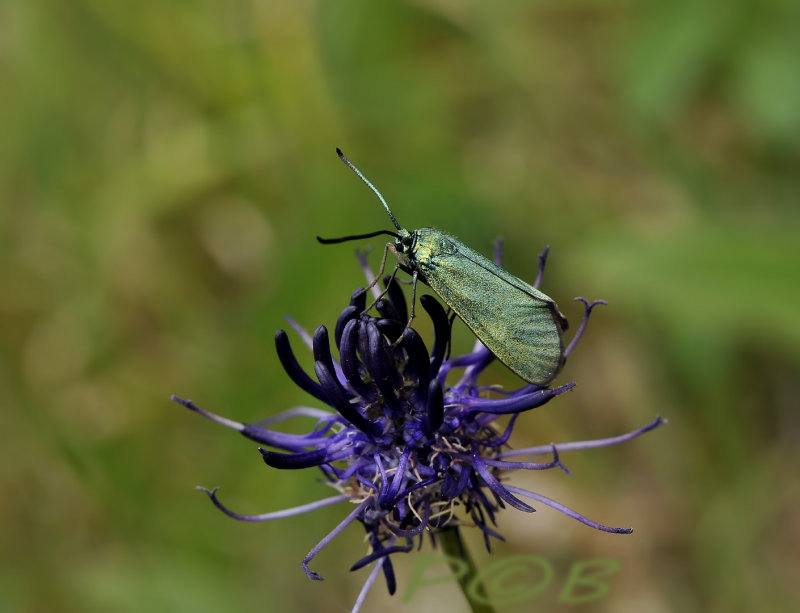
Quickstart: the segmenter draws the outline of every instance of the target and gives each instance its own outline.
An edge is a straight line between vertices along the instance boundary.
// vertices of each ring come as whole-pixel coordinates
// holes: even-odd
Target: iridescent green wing
[[[426,256],[416,261],[428,284],[456,313],[497,358],[526,381],[539,385],[546,385],[557,375],[564,362],[563,332],[566,322],[551,299],[540,291],[499,267],[485,257],[453,238],[433,230],[437,235],[426,239],[439,242]]]

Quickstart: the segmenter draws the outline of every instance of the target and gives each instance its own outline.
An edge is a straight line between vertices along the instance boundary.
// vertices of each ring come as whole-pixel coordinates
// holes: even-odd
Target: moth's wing
[[[556,376],[564,361],[563,331],[566,327],[566,321],[550,298],[461,243],[447,237],[454,243],[456,249],[450,249],[445,253],[432,254],[426,262],[420,264],[428,284],[456,313],[497,358],[522,378],[537,385],[546,385]]]

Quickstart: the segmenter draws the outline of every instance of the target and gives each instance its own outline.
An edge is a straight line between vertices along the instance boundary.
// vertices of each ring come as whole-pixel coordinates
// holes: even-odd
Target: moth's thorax
[[[435,258],[439,256],[452,254],[456,251],[456,247],[449,236],[434,228],[421,228],[410,233],[411,243],[407,253],[408,257],[423,266],[427,263],[432,262]]]
[[[414,240],[409,254],[413,260],[424,263],[429,261],[434,253],[434,246],[430,240],[427,240],[426,236],[420,234],[421,231],[416,231],[412,234],[414,235]]]

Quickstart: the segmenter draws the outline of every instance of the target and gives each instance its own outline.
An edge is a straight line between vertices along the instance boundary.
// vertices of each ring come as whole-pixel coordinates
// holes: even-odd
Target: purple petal
[[[243,515],[235,513],[223,505],[218,499],[216,495],[218,488],[211,490],[198,486],[197,489],[206,493],[217,508],[230,517],[241,521],[254,522],[269,521],[275,519],[280,519],[301,514],[338,503],[347,501],[351,498],[344,494],[324,499],[307,504],[274,512],[256,515]]]
[[[505,487],[510,491],[525,496],[529,497],[561,512],[570,517],[598,530],[612,533],[627,534],[634,532],[632,528],[616,528],[603,525],[593,521],[579,514],[573,510],[551,499],[539,494],[520,488],[509,485]]]

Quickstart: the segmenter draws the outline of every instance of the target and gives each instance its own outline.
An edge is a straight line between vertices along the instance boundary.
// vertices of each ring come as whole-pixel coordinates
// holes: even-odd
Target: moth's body
[[[563,332],[569,325],[552,299],[532,286],[504,270],[485,257],[454,238],[434,228],[422,228],[415,231],[401,231],[394,247],[406,259],[406,266],[442,298],[497,358],[526,381],[539,385],[546,385],[557,375],[564,362]]]
[[[338,155],[378,196],[397,230],[393,232],[384,230],[334,239],[316,238],[325,244],[368,238],[382,234],[393,236],[396,242],[387,244],[378,276],[366,289],[373,286],[384,270],[388,251],[392,251],[399,260],[394,272],[399,268],[411,274],[413,279],[411,314],[413,320],[416,281],[420,280],[429,285],[497,358],[523,379],[536,385],[545,386],[555,378],[564,363],[563,331],[569,326],[553,300],[529,284],[512,275],[453,237],[433,228],[410,231],[400,226],[381,194],[337,148]]]

